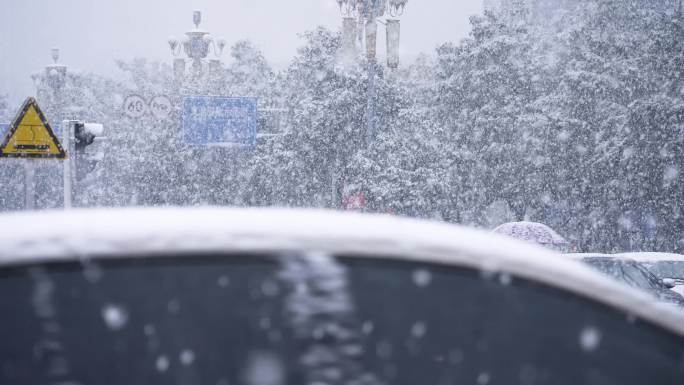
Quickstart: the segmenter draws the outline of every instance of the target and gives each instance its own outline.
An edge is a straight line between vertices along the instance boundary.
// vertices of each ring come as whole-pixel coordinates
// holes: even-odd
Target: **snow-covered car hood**
[[[309,210],[204,208],[186,209],[152,209],[80,210],[9,214],[0,216],[0,266],[95,258],[124,258],[166,256],[183,253],[296,252],[323,252],[338,255],[399,259],[469,267],[486,271],[508,273],[569,291],[621,310],[626,314],[652,322],[684,336],[684,314],[669,307],[658,305],[650,295],[616,282],[581,264],[539,247],[503,236],[446,224],[386,216]]]

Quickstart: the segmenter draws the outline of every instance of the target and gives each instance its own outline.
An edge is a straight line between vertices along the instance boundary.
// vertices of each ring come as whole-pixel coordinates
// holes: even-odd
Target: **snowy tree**
[[[10,121],[11,117],[11,113],[9,104],[7,100],[7,96],[5,95],[0,94],[0,122],[4,123],[8,123]]]
[[[382,171],[395,170],[405,173],[375,182],[396,189],[412,177],[407,172],[421,170],[422,180],[406,190],[425,202],[415,215],[433,215],[423,210],[438,210],[450,221],[486,225],[487,206],[505,201],[518,219],[535,219],[550,224],[577,241],[583,250],[612,251],[643,248],[671,250],[681,247],[681,194],[680,185],[681,141],[676,137],[681,127],[681,20],[654,3],[597,0],[565,8],[565,12],[542,25],[526,15],[527,9],[520,4],[473,19],[471,36],[459,44],[447,44],[438,49],[435,82],[431,94],[418,87],[408,87],[411,102],[403,117],[408,131],[390,140],[379,151],[393,154],[404,163],[383,164]],[[410,202],[412,198],[405,194],[398,202]],[[407,146],[397,147],[403,138],[408,138]],[[437,186],[426,181],[437,180]],[[424,186],[440,187],[422,190]]]
[[[385,125],[367,151],[356,158],[359,170],[358,177],[364,180],[368,194],[368,209],[375,211],[422,217],[429,216],[442,218],[448,215],[445,211],[449,204],[446,197],[449,190],[443,147],[443,131],[437,124],[429,108],[433,98],[432,86],[436,78],[434,61],[424,55],[405,70],[388,77],[385,82],[386,91],[392,98],[383,102],[391,105],[384,117]]]
[[[7,159],[0,159],[2,166],[0,169],[0,195],[0,211],[19,210],[24,207],[23,182],[23,170],[18,161]],[[0,123],[10,123],[14,113],[11,109],[8,101],[5,95],[0,94]],[[0,140],[4,139],[5,132],[0,129]]]
[[[301,48],[287,71],[286,78],[287,87],[285,97],[288,112],[287,127],[283,141],[290,158],[288,173],[291,187],[287,193],[289,202],[294,205],[320,207],[340,207],[343,187],[363,182],[359,167],[351,164],[355,157],[365,149],[367,141],[367,100],[368,80],[366,70],[367,64],[360,61],[345,66],[337,59],[340,48],[340,36],[325,29],[320,28],[304,35],[307,43]],[[380,131],[387,125],[385,118],[392,108],[392,103],[385,102],[392,97],[381,79],[377,86],[377,96],[376,123]]]
[[[224,85],[222,85],[224,94],[230,95],[255,97],[259,99],[262,104],[272,104],[271,100],[274,95],[275,81],[275,74],[270,65],[260,50],[249,41],[239,41],[231,47],[231,55],[232,61],[226,69]]]
[[[447,156],[453,188],[459,192],[452,194],[456,220],[467,223],[484,224],[486,219],[481,215],[489,204],[503,199],[516,211],[519,218],[523,219],[527,211],[534,208],[543,186],[539,181],[536,170],[545,163],[539,152],[544,150],[534,123],[538,120],[538,114],[532,107],[542,70],[533,59],[532,41],[523,17],[504,17],[488,12],[482,17],[472,17],[472,33],[461,45],[446,44],[438,50],[438,80],[435,84],[435,100],[432,112],[444,134],[434,139],[446,146],[441,150]]]
[[[630,240],[638,247],[653,249],[671,250],[682,246],[681,231],[684,225],[684,186],[680,168],[684,162],[684,146],[681,139],[684,125],[684,47],[681,16],[662,18],[653,13],[639,19],[643,26],[643,30],[650,31],[648,40],[640,42],[641,49],[640,58],[647,76],[643,77],[638,97],[629,103],[623,146],[629,153],[620,158],[621,192],[626,199],[623,209],[625,214],[631,214],[627,221],[622,221],[624,231],[629,233],[633,224],[639,230],[630,235]]]
[[[555,152],[564,166],[558,174],[559,180],[553,184],[560,187],[556,197],[570,210],[565,214],[572,217],[565,230],[579,235],[584,248],[612,251],[646,247],[635,238],[643,239],[658,220],[666,228],[677,228],[667,218],[673,218],[670,214],[658,213],[652,202],[659,201],[671,208],[680,206],[671,194],[660,194],[647,186],[663,186],[663,174],[668,166],[657,160],[662,154],[661,147],[676,143],[676,137],[661,134],[676,128],[676,102],[661,96],[678,76],[671,71],[661,72],[659,67],[681,54],[681,44],[676,43],[682,32],[676,28],[677,23],[665,22],[660,12],[637,1],[597,1],[566,20],[561,42],[566,49],[558,61],[557,72],[558,87],[547,96],[546,109],[563,144]],[[653,117],[654,107],[672,110],[669,114]],[[660,174],[660,181],[647,179]]]

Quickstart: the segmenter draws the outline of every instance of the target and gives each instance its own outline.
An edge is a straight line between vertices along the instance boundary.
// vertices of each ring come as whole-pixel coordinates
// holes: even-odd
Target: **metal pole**
[[[67,153],[67,159],[64,160],[63,165],[64,202],[63,205],[65,210],[71,209],[72,205],[72,165],[73,155],[71,143],[71,138],[72,122],[67,120],[62,121],[63,139],[63,145]]]
[[[368,76],[369,82],[367,100],[367,143],[369,147],[374,139],[375,133],[375,62],[371,59],[368,66]]]
[[[375,10],[371,8],[372,4],[366,3],[367,9],[367,18],[365,27],[366,29],[366,50],[368,62],[368,84],[367,107],[367,146],[370,146],[375,136],[375,111],[376,65],[377,33],[377,23],[374,14]]]
[[[34,164],[32,160],[24,160],[25,176],[25,210],[31,211],[35,209],[35,190],[34,186],[35,172]]]
[[[331,208],[336,209],[342,207],[342,198],[338,194],[338,181],[344,181],[339,171],[341,166],[340,164],[341,162],[339,153],[336,145],[333,154],[333,161],[330,168],[331,182]]]
[[[330,208],[333,209],[337,208],[337,203],[336,185],[335,164],[332,164],[330,168],[331,187],[330,204]]]

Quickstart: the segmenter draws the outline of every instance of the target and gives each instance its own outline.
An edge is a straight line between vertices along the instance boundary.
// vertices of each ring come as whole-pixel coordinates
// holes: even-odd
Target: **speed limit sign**
[[[137,95],[129,95],[125,100],[123,106],[124,113],[131,118],[140,118],[146,113],[147,105],[146,101],[141,97]]]
[[[156,118],[160,119],[164,119],[169,116],[172,108],[172,103],[167,96],[158,95],[153,98],[150,102],[150,109],[152,113]]]

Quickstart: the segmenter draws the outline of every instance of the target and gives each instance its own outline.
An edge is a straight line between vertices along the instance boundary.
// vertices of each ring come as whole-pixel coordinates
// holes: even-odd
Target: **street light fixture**
[[[199,29],[202,19],[202,13],[199,11],[193,11],[193,17],[194,29],[187,31],[180,41],[173,36],[169,38],[168,44],[174,57],[174,72],[177,80],[183,79],[185,69],[185,58],[179,57],[182,51],[192,62],[194,72],[198,77],[202,72],[202,60],[206,59],[210,51],[213,51],[217,59],[210,59],[210,70],[218,69],[220,66],[220,58],[226,46],[226,39],[220,38],[215,40],[209,32]]]
[[[336,0],[340,9],[343,19],[343,38],[345,51],[349,51],[351,42],[355,41],[357,35],[356,31],[352,26],[355,18],[358,18],[358,24],[361,31],[358,35],[360,41],[362,36],[365,36],[366,52],[369,60],[375,61],[376,56],[377,30],[377,18],[381,17],[388,13],[391,18],[384,23],[387,27],[387,66],[392,69],[398,68],[398,56],[400,29],[400,22],[396,18],[402,15],[409,0]]]
[[[398,17],[402,15],[403,13],[408,0],[389,0],[389,11],[391,16],[394,17]]]
[[[348,17],[353,15],[356,10],[358,0],[336,0],[344,17]]]
[[[388,11],[391,17],[397,17],[402,15],[408,1],[409,0],[336,0],[344,17],[356,14],[360,14],[367,18],[372,16],[381,17]]]

